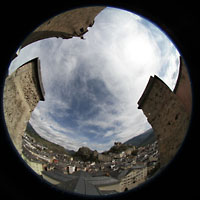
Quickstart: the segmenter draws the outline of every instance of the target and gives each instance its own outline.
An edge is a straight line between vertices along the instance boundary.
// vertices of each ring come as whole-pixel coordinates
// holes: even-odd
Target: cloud
[[[137,103],[145,88],[150,76],[155,74],[162,78],[172,89],[174,87],[178,74],[178,60],[179,55],[172,43],[159,29],[140,17],[126,11],[112,8],[105,8],[95,19],[95,23],[85,35],[86,40],[82,40],[75,38],[67,40],[52,38],[36,42],[22,49],[19,55],[11,64],[10,71],[14,70],[20,65],[34,57],[39,56],[41,63],[42,76],[46,97],[44,102],[39,102],[36,108],[32,114],[30,122],[42,137],[59,144],[70,149],[77,150],[80,146],[85,145],[94,150],[103,151],[108,149],[116,141],[125,141],[141,133],[150,127],[142,111],[137,109]]]

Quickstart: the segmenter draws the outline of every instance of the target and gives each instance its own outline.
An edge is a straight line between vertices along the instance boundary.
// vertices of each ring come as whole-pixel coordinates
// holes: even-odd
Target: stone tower
[[[4,115],[7,128],[11,138],[16,148],[21,155],[22,151],[22,137],[26,128],[26,127],[31,115],[31,113],[34,109],[39,101],[44,101],[44,91],[41,77],[40,62],[38,58],[36,58],[24,64],[7,77],[5,81],[3,101]]]
[[[160,153],[160,161],[161,167],[165,167],[174,156],[180,147],[183,141],[189,126],[191,111],[192,103],[191,88],[188,74],[182,59],[181,57],[180,64],[179,76],[174,92],[172,92],[168,86],[160,79],[156,76],[153,77],[151,76],[147,85],[138,103],[138,108],[143,110],[143,112],[147,118],[148,121],[151,125],[155,133],[158,140],[158,144]],[[188,75],[188,79],[184,78]],[[187,88],[183,93],[185,87]]]

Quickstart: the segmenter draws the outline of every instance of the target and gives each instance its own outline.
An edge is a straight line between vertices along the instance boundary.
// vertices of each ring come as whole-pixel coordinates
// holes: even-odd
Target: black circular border
[[[198,131],[196,130],[199,111],[199,88],[200,82],[198,76],[198,47],[199,43],[198,24],[198,4],[193,2],[186,2],[160,1],[160,3],[145,2],[113,1],[107,2],[98,0],[95,4],[87,1],[80,2],[64,2],[66,3],[50,2],[47,4],[43,4],[35,2],[25,5],[24,2],[13,5],[5,5],[2,7],[3,13],[1,13],[1,25],[2,29],[1,34],[2,43],[1,64],[0,94],[1,98],[0,116],[1,132],[0,137],[1,159],[1,175],[2,182],[1,191],[7,197],[26,199],[48,198],[53,199],[82,199],[84,196],[71,195],[51,188],[50,186],[39,179],[24,166],[23,162],[14,150],[11,142],[7,135],[7,131],[3,116],[3,108],[2,101],[4,82],[11,59],[19,46],[21,41],[39,25],[47,19],[64,11],[82,6],[99,5],[111,6],[128,10],[140,15],[148,19],[160,27],[172,40],[181,54],[184,58],[189,70],[193,88],[193,111],[190,128],[183,145],[178,154],[168,168],[167,168],[154,179],[151,180],[150,184],[146,183],[134,190],[114,197],[116,199],[144,198],[154,198],[158,199],[164,197],[199,197],[198,186],[195,181],[199,179],[198,170]],[[103,198],[114,198],[111,196],[109,197],[99,197],[94,199]],[[93,200],[93,197],[86,197]]]

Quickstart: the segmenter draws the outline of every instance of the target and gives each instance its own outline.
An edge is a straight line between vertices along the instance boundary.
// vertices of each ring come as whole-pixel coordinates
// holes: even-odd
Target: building
[[[34,109],[39,101],[44,101],[45,92],[43,87],[41,74],[40,63],[39,58],[35,58],[26,63],[21,66],[10,75],[6,78],[4,88],[3,102],[4,114],[6,125],[10,136],[16,148],[21,155],[22,152],[22,137],[24,134],[26,127],[31,115],[31,113]]]
[[[115,154],[114,158],[118,158],[117,159],[121,158],[126,157],[126,153],[123,151],[117,154]]]
[[[76,168],[75,166],[68,166],[67,168],[67,172],[70,174],[74,173]]]
[[[183,141],[189,126],[192,104],[191,87],[187,70],[182,58],[180,58],[180,65],[179,76],[174,92],[170,90],[170,89],[161,79],[156,76],[153,77],[151,76],[147,85],[141,97],[138,102],[138,108],[143,110],[143,112],[147,118],[148,121],[151,125],[156,135],[158,142],[158,146],[160,154],[160,163],[161,167],[166,166],[169,162],[173,158],[180,147]]]
[[[124,170],[123,174],[120,174],[121,182],[120,182],[122,189],[122,191],[130,190],[130,189],[134,188],[145,181],[147,176],[147,167],[142,165],[137,165],[132,168],[127,170]]]
[[[22,154],[21,155],[23,159],[30,168],[35,171],[38,175],[42,175],[41,171],[42,172],[45,168],[46,170],[50,168],[51,168],[50,163],[51,163],[51,159],[43,156],[34,152],[35,151],[30,150],[30,147],[26,146],[26,144],[23,144],[22,150]]]
[[[32,168],[38,175],[42,175],[42,173],[41,173],[44,169],[44,164],[40,162],[35,160],[31,160],[28,158],[23,154],[22,153],[22,157],[26,163],[27,163],[30,168],[31,166],[31,170]]]
[[[99,189],[99,186],[104,185],[112,185],[120,182],[117,179],[110,177],[105,176],[93,177],[87,172],[79,171],[75,172],[71,175],[66,175],[59,172],[51,171],[43,171],[42,174],[43,178],[60,189],[65,191],[68,192],[72,192],[84,195],[93,195],[97,196],[107,194],[116,193],[116,191],[104,191]]]
[[[110,191],[123,192],[134,188],[145,181],[147,177],[147,167],[143,165],[135,165],[135,166],[128,169],[126,169],[120,172],[121,171],[114,171],[110,172],[110,176],[115,179],[119,181],[118,182],[107,184],[100,185],[98,188],[103,191]]]
[[[110,162],[112,159],[112,157],[108,155],[105,155],[101,153],[99,153],[98,156],[98,160],[101,162]]]
[[[132,152],[135,151],[135,146],[131,147],[133,148],[129,148],[125,150],[125,153],[128,157],[128,155],[132,155]]]

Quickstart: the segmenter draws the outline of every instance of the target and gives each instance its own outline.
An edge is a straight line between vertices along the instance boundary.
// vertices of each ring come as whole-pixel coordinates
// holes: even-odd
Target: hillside
[[[146,131],[141,134],[130,139],[123,144],[130,144],[138,147],[153,143],[156,139],[156,137],[154,133],[153,129],[150,129]]]
[[[122,144],[118,146],[115,145],[111,147],[109,151],[105,152],[106,154],[110,153],[114,153],[117,154],[127,150],[128,149],[133,147],[131,146],[135,146],[129,143],[130,144],[124,144],[126,143]]]
[[[61,146],[57,144],[55,144],[41,137],[34,129],[31,125],[32,124],[28,123],[25,131],[26,133],[27,134],[31,136],[31,137],[35,139],[36,143],[37,143],[48,148],[48,149],[53,151],[54,153],[65,154],[71,154],[74,152],[69,150],[68,150]]]

